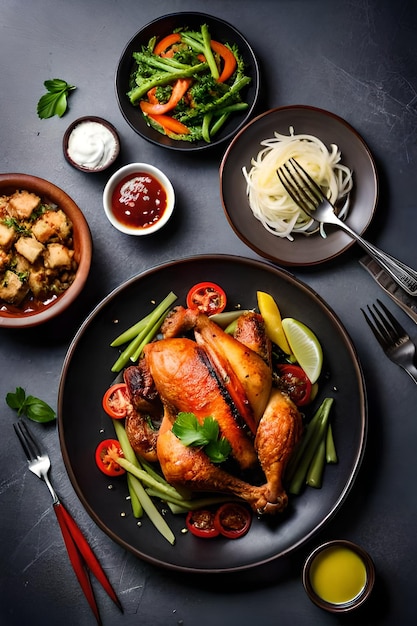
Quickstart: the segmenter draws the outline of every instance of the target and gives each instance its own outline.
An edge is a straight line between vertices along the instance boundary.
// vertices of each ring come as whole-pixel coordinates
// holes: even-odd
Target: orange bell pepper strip
[[[153,51],[154,55],[163,56],[172,45],[181,41],[180,33],[172,33],[165,37],[158,42],[155,46]]]
[[[234,55],[229,48],[221,43],[211,39],[211,48],[222,58],[223,62],[223,68],[217,82],[224,82],[228,80],[235,70],[237,65],[236,59]]]
[[[152,119],[162,127],[168,135],[171,134],[175,134],[180,135],[185,134],[189,134],[190,132],[189,128],[184,124],[168,115],[162,115],[148,114],[148,117]]]
[[[141,101],[140,104],[141,109],[144,113],[160,115],[164,114],[172,110],[178,103],[188,90],[192,82],[192,79],[178,79],[175,83],[169,100],[164,104]]]
[[[148,91],[147,94],[148,101],[153,104],[159,104],[159,100],[157,99],[156,94],[157,87],[154,87]]]

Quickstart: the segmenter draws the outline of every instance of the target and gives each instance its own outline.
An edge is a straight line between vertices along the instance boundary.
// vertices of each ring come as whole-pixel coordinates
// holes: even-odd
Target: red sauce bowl
[[[103,197],[103,205],[105,213],[111,224],[122,233],[138,236],[145,236],[154,233],[167,224],[173,212],[175,203],[175,194],[171,182],[163,172],[154,166],[146,163],[132,163],[121,168],[112,175],[104,188]]]

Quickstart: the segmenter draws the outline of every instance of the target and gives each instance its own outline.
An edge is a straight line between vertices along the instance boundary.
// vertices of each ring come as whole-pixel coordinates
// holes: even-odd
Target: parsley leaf
[[[213,463],[220,463],[226,460],[232,450],[229,441],[224,437],[219,437],[219,426],[217,421],[212,417],[206,417],[201,425],[193,413],[180,412],[177,417],[173,425],[172,430],[173,434],[177,436],[185,446],[194,446],[201,447]]]
[[[6,394],[6,402],[9,407],[17,411],[18,415],[25,415],[33,421],[45,423],[53,420],[56,416],[55,412],[47,403],[40,399],[30,395],[27,396],[23,388],[17,387],[14,393],[10,392]]]
[[[38,102],[37,107],[37,111],[39,118],[44,119],[49,118],[55,115],[62,117],[67,109],[67,97],[72,90],[76,89],[76,87],[61,79],[51,79],[44,82],[47,93],[42,96]]]

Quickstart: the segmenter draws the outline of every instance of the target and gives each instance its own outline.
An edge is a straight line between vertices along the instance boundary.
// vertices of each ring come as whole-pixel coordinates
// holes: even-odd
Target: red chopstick
[[[98,560],[76,523],[69,513],[61,503],[58,502],[54,504],[54,510],[59,523],[69,557],[80,585],[89,604],[96,618],[98,626],[102,625],[98,607],[96,601],[87,568],[91,571],[117,606],[123,613],[123,608],[116,594]]]

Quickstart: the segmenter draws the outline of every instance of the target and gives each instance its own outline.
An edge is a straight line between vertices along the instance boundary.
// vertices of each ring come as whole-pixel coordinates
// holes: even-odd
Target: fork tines
[[[15,431],[17,435],[28,460],[33,460],[41,456],[41,451],[37,443],[26,424],[21,420],[17,421],[19,422],[13,424]]]
[[[379,310],[374,303],[371,308],[368,304],[367,309],[373,321],[370,318],[362,308],[361,310],[367,322],[383,349],[386,349],[407,338],[407,335],[405,331],[385,305],[377,298],[377,302],[382,310]]]
[[[324,198],[322,191],[318,185],[295,159],[292,156],[288,161],[278,168],[277,175],[288,194],[294,202],[303,208],[306,212],[317,207]]]

